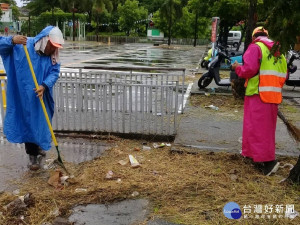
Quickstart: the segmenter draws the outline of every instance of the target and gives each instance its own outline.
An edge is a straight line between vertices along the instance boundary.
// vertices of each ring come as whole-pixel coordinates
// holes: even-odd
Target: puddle
[[[92,160],[102,155],[105,151],[106,150],[110,148],[110,146],[104,143],[96,142],[90,142],[90,140],[80,139],[76,139],[77,144],[73,141],[67,142],[69,141],[63,141],[62,143],[58,143],[59,145],[59,149],[62,156],[65,161],[77,164],[83,162]],[[51,151],[56,153],[55,147],[51,149]]]
[[[13,191],[16,187],[16,182],[28,169],[27,165],[29,161],[28,155],[26,154],[24,144],[14,144],[10,143],[4,138],[1,132],[0,143],[0,178],[0,192],[6,190]],[[101,156],[110,146],[105,143],[95,142],[88,140],[77,138],[79,139],[58,139],[58,143],[60,152],[63,159],[65,161],[77,164],[82,162],[89,161]],[[57,155],[55,147],[51,147],[53,148],[47,152],[47,158],[57,157]]]
[[[117,203],[111,204],[105,205],[107,204],[91,204],[84,206],[77,206],[73,208],[73,212],[69,218],[69,222],[71,222],[77,225],[84,225],[82,224],[89,225],[100,224],[99,221],[101,221],[101,224],[110,225],[125,225],[138,224],[147,219],[149,203],[148,200],[142,199],[137,200],[127,200]]]

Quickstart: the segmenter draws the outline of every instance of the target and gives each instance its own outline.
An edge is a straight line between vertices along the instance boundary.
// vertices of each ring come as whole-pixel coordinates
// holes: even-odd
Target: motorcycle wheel
[[[209,61],[203,60],[201,62],[201,67],[203,68],[207,68],[208,62]]]
[[[213,78],[211,77],[210,76],[208,72],[204,74],[203,74],[199,80],[198,81],[198,86],[201,90],[202,89],[206,87],[212,82]]]

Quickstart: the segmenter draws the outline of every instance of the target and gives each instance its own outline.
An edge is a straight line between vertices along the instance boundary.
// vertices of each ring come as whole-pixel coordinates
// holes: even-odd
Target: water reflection
[[[169,49],[169,48],[156,47],[151,44],[143,44],[135,43],[131,44],[115,45],[108,46],[95,43],[91,43],[88,45],[81,46],[81,43],[78,43],[74,46],[68,47],[68,46],[61,51],[61,58],[62,66],[75,66],[93,65],[122,66],[156,66],[173,68],[177,67],[181,67],[189,69],[195,69],[198,65],[198,63],[203,52],[203,48],[199,47],[196,48],[187,46],[181,46]]]

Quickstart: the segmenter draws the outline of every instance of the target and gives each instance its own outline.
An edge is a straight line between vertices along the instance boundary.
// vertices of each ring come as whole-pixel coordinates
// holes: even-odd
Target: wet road
[[[171,46],[170,49],[165,47],[157,46],[153,46],[153,44],[141,44],[137,43],[118,45],[110,45],[110,46],[94,43],[96,42],[73,43],[67,41],[60,53],[62,67],[94,66],[115,66],[119,67],[128,66],[138,67],[143,66],[149,67],[149,66],[174,68],[183,67],[189,69],[194,69],[203,53],[205,47],[182,46],[178,47]]]

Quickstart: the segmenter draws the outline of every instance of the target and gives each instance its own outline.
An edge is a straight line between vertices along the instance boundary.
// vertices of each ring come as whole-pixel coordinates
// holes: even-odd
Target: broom
[[[278,115],[280,119],[284,122],[288,129],[289,134],[295,139],[298,144],[300,140],[300,131],[297,127],[292,124],[285,118],[280,110],[278,110]],[[283,180],[283,182],[298,183],[299,185],[300,181],[300,155],[296,163],[290,172],[288,177],[287,178]]]
[[[286,126],[287,126],[289,134],[298,142],[300,141],[300,130],[295,126],[288,121],[284,116],[280,110],[278,110],[278,114],[279,118],[283,121]]]

